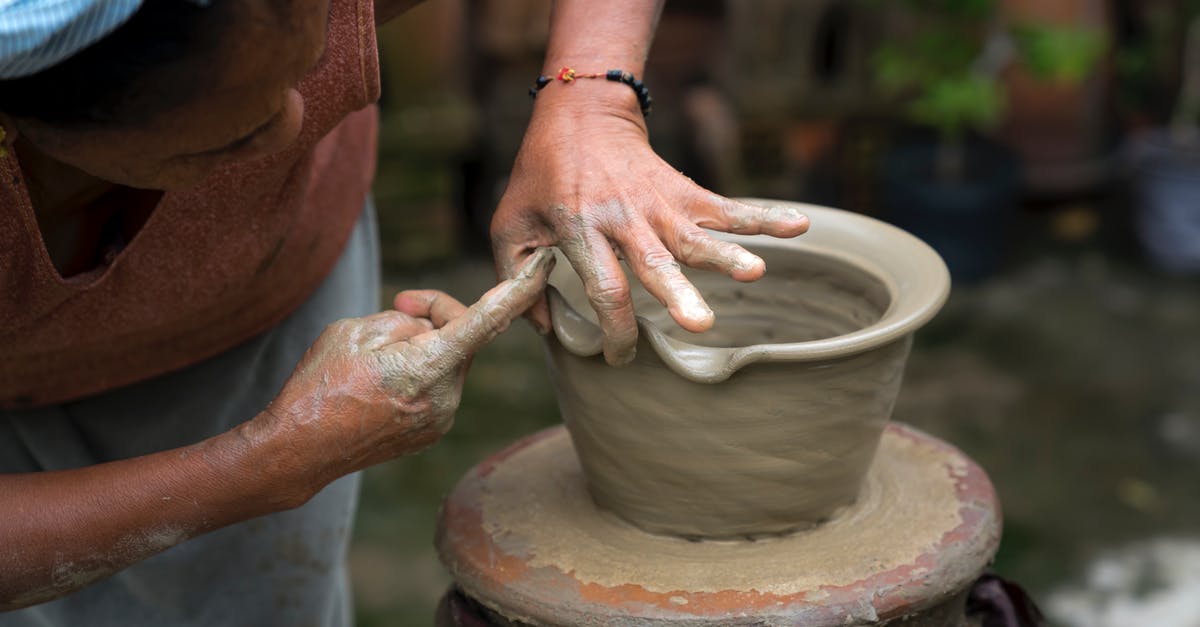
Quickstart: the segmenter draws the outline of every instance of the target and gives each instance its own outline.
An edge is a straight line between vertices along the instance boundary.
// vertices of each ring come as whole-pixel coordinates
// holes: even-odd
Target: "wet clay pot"
[[[739,283],[716,273],[688,272],[716,315],[714,329],[696,335],[678,328],[655,298],[635,286],[634,305],[638,316],[639,340],[635,361],[623,367],[608,367],[601,354],[601,335],[576,274],[561,256],[551,279],[550,302],[554,333],[546,342],[551,374],[563,414],[595,503],[647,531],[696,538],[730,538],[778,534],[819,524],[855,501],[894,404],[913,333],[940,309],[951,285],[946,265],[929,246],[898,228],[858,214],[810,205],[754,200],[758,204],[796,206],[811,218],[810,232],[794,240],[719,234],[764,258],[768,274],[757,283]]]

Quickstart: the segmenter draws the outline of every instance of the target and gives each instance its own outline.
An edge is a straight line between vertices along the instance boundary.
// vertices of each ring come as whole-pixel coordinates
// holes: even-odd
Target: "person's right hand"
[[[395,309],[364,317],[342,320],[330,325],[307,352],[282,391],[260,418],[274,421],[270,432],[283,435],[293,453],[288,461],[312,493],[340,476],[430,446],[450,429],[470,358],[540,298],[555,258],[549,248],[537,251],[513,278],[500,283],[469,308],[442,292],[423,290],[400,292],[395,299]]]
[[[500,283],[469,309],[439,291],[402,291],[395,299],[396,310],[334,323],[315,342],[269,408],[235,428],[190,445],[106,463],[50,472],[0,473],[0,502],[23,515],[0,517],[0,613],[59,598],[195,536],[254,518],[301,506],[332,481],[348,473],[429,446],[450,428],[470,357],[541,297],[554,258],[550,249],[537,251],[512,279]]]

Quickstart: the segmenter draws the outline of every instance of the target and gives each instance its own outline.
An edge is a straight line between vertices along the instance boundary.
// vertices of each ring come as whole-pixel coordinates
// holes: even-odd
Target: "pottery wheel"
[[[867,625],[916,614],[957,602],[961,618],[961,596],[992,558],[1000,540],[1000,517],[994,491],[984,472],[955,448],[909,427],[893,424],[887,429],[859,500],[819,527],[781,537],[741,541],[695,541],[646,533],[593,504],[568,435],[561,426],[532,435],[479,464],[461,481],[443,506],[437,541],[440,556],[463,592],[508,619],[539,625]]]

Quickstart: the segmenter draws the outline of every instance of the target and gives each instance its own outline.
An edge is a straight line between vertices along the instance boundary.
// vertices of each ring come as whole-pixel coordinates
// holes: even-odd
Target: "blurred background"
[[[908,228],[940,250],[956,281],[948,306],[918,337],[894,416],[958,445],[990,472],[1005,509],[1005,533],[995,569],[1028,589],[1057,626],[1200,626],[1200,134],[1200,0],[669,0],[645,72],[657,106],[649,121],[652,144],[665,159],[701,184],[720,193],[817,202],[874,216]],[[386,298],[401,288],[437,287],[470,302],[494,283],[486,230],[530,114],[527,88],[542,69],[549,0],[430,0],[379,33],[384,83],[380,164],[375,191],[383,234]],[[559,421],[536,334],[519,323],[475,359],[454,430],[430,451],[368,470],[351,558],[361,626],[427,625],[448,580],[431,548],[439,501],[469,467],[517,438]]]

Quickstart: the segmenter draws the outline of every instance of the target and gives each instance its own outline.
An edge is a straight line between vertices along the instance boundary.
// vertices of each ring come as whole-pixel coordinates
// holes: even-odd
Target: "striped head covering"
[[[95,43],[125,23],[142,4],[144,0],[0,0],[0,79],[14,79],[34,74],[52,66]],[[195,4],[207,6],[210,0],[189,0]]]

